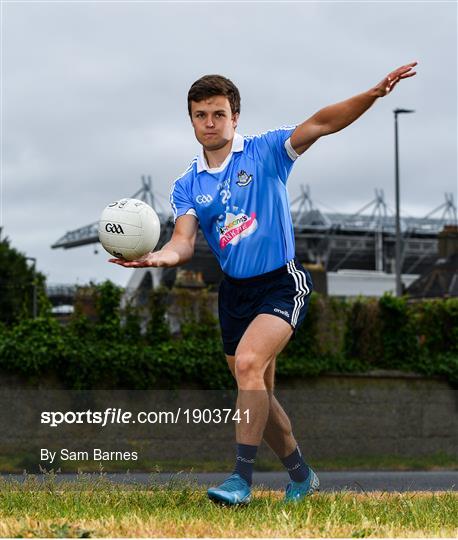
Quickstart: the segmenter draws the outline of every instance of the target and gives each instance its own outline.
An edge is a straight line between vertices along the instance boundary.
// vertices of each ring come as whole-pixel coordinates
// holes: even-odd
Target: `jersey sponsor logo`
[[[245,187],[250,184],[253,179],[253,175],[249,175],[243,170],[239,171],[238,175],[237,185],[241,187]]]
[[[125,234],[120,224],[108,223],[107,223],[105,227],[105,229],[108,233],[109,232],[117,234]]]
[[[241,213],[237,215],[228,212],[223,226],[218,227],[220,235],[219,245],[221,249],[225,249],[228,244],[235,245],[243,238],[249,236],[257,230],[258,223],[256,219],[256,214],[252,212],[250,216],[244,213]]]
[[[203,195],[201,194],[196,197],[196,202],[199,204],[207,204],[213,201],[213,197],[209,194]]]
[[[285,310],[281,310],[278,308],[274,308],[274,312],[281,314],[289,318],[290,316],[289,312]]]

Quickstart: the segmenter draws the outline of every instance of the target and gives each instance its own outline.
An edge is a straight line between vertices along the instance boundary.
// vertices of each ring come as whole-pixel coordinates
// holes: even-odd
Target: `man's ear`
[[[238,126],[237,125],[239,117],[239,113],[236,113],[232,115],[232,121],[234,129]]]

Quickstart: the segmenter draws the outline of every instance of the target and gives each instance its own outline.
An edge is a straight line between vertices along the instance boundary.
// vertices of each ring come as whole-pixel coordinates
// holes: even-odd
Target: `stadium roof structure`
[[[323,212],[315,207],[311,198],[309,186],[300,185],[301,194],[291,202],[291,209],[294,227],[297,232],[309,230],[336,232],[341,231],[362,232],[379,231],[395,234],[395,213],[386,204],[383,190],[375,189],[375,198],[353,214],[348,214],[336,212]],[[457,210],[452,193],[445,193],[445,202],[430,212],[424,217],[401,217],[401,232],[405,234],[437,234],[446,224],[457,224]],[[433,218],[440,210],[442,211],[440,218]]]
[[[334,233],[364,233],[369,234],[378,232],[390,234],[395,234],[395,218],[394,213],[386,204],[383,190],[375,188],[375,198],[366,204],[353,214],[348,214],[336,212],[324,212],[315,206],[310,195],[310,186],[300,185],[301,194],[291,202],[291,211],[296,235],[305,232],[314,232],[319,234]],[[445,193],[445,202],[430,212],[423,218],[405,216],[401,218],[401,231],[404,236],[417,236],[438,234],[446,224],[457,224],[457,210],[451,193]],[[99,242],[98,235],[98,221],[66,233],[50,247],[67,249]],[[131,198],[139,198],[152,206],[157,213],[162,224],[171,224],[171,213],[162,206],[152,189],[151,176],[141,176],[142,186]],[[442,215],[438,218],[433,216],[442,210]]]

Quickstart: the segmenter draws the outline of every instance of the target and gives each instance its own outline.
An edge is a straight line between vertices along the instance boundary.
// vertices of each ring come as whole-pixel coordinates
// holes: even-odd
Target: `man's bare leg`
[[[273,394],[276,358],[290,339],[292,331],[289,326],[289,332],[285,332],[282,340],[277,338],[281,333],[275,334],[274,325],[270,326],[268,320],[264,326],[259,315],[248,328],[241,340],[234,357],[227,357],[229,366],[235,375],[239,389],[238,400],[238,407],[243,411],[247,406],[250,410],[250,418],[255,418],[254,429],[250,430],[250,426],[243,422],[236,427],[237,441],[237,459],[236,472],[251,481],[252,466],[240,464],[238,460],[244,457],[254,458],[250,462],[253,463],[262,436],[278,456],[290,475],[291,481],[287,487],[286,500],[300,500],[304,497],[311,494],[319,488],[319,479],[311,468],[305,463],[292,432],[291,423],[285,412]],[[266,343],[264,361],[258,361],[257,365],[262,366],[262,383],[260,379],[260,370],[254,369],[251,385],[245,383],[241,380],[238,361],[244,356],[239,356],[251,338],[250,330],[257,331],[257,339]],[[264,422],[264,430],[260,433],[261,422]],[[253,362],[256,366],[256,355],[252,355]],[[265,388],[265,393],[258,389]],[[256,351],[256,342],[254,346]],[[282,319],[278,320],[283,323]],[[257,325],[253,324],[258,321]]]
[[[234,473],[220,486],[208,489],[208,494],[211,499],[232,504],[238,504],[249,501],[251,494],[250,488],[252,481],[253,468],[258,447],[265,435],[290,475],[291,481],[287,487],[285,500],[299,500],[315,491],[319,486],[319,479],[304,461],[291,431],[291,424],[287,416],[273,395],[273,388],[276,357],[288,342],[292,334],[292,328],[286,321],[269,314],[261,314],[254,319],[245,332],[236,350],[234,357],[227,360],[237,381],[238,391],[237,408],[240,412],[241,421],[236,426],[237,453]],[[249,421],[244,413],[249,409]]]
[[[274,395],[274,383],[276,356],[270,362],[264,374],[264,380],[269,398],[269,413],[264,431],[263,438],[279,458],[283,458],[291,454],[298,445],[293,435],[292,430],[291,423],[286,413]],[[226,359],[230,370],[235,378],[235,356],[226,355]]]
[[[280,318],[269,314],[261,314],[254,319],[245,332],[236,350],[234,365],[234,372],[238,387],[237,407],[241,412],[241,422],[236,425],[237,443],[257,446],[261,443],[270,412],[270,396],[266,386],[265,377],[269,366],[275,358],[288,342],[292,334],[292,328],[287,322]],[[249,409],[249,422],[242,412]]]

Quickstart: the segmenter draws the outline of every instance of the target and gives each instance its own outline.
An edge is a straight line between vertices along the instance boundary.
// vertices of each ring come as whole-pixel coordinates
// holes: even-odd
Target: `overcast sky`
[[[191,83],[205,73],[220,73],[232,79],[241,90],[242,110],[238,131],[246,135],[302,121],[323,107],[369,89],[396,67],[417,59],[417,76],[401,82],[390,96],[379,100],[361,119],[343,131],[319,141],[297,161],[288,183],[291,200],[299,194],[300,184],[309,184],[315,205],[325,211],[354,212],[374,198],[374,188],[383,188],[388,205],[394,209],[393,109],[400,106],[415,109],[417,114],[400,116],[401,187],[402,211],[407,215],[423,216],[443,202],[445,191],[457,195],[457,10],[456,2],[325,3],[261,2],[243,3],[71,2],[3,2],[2,8],[2,155],[1,224],[14,247],[38,259],[38,267],[52,283],[85,283],[109,278],[125,286],[131,271],[108,263],[103,247],[94,255],[94,245],[68,250],[49,248],[64,233],[97,220],[105,204],[139,190],[141,174],[151,174],[156,192],[167,197],[172,183],[199,150],[187,114],[186,96]]]

